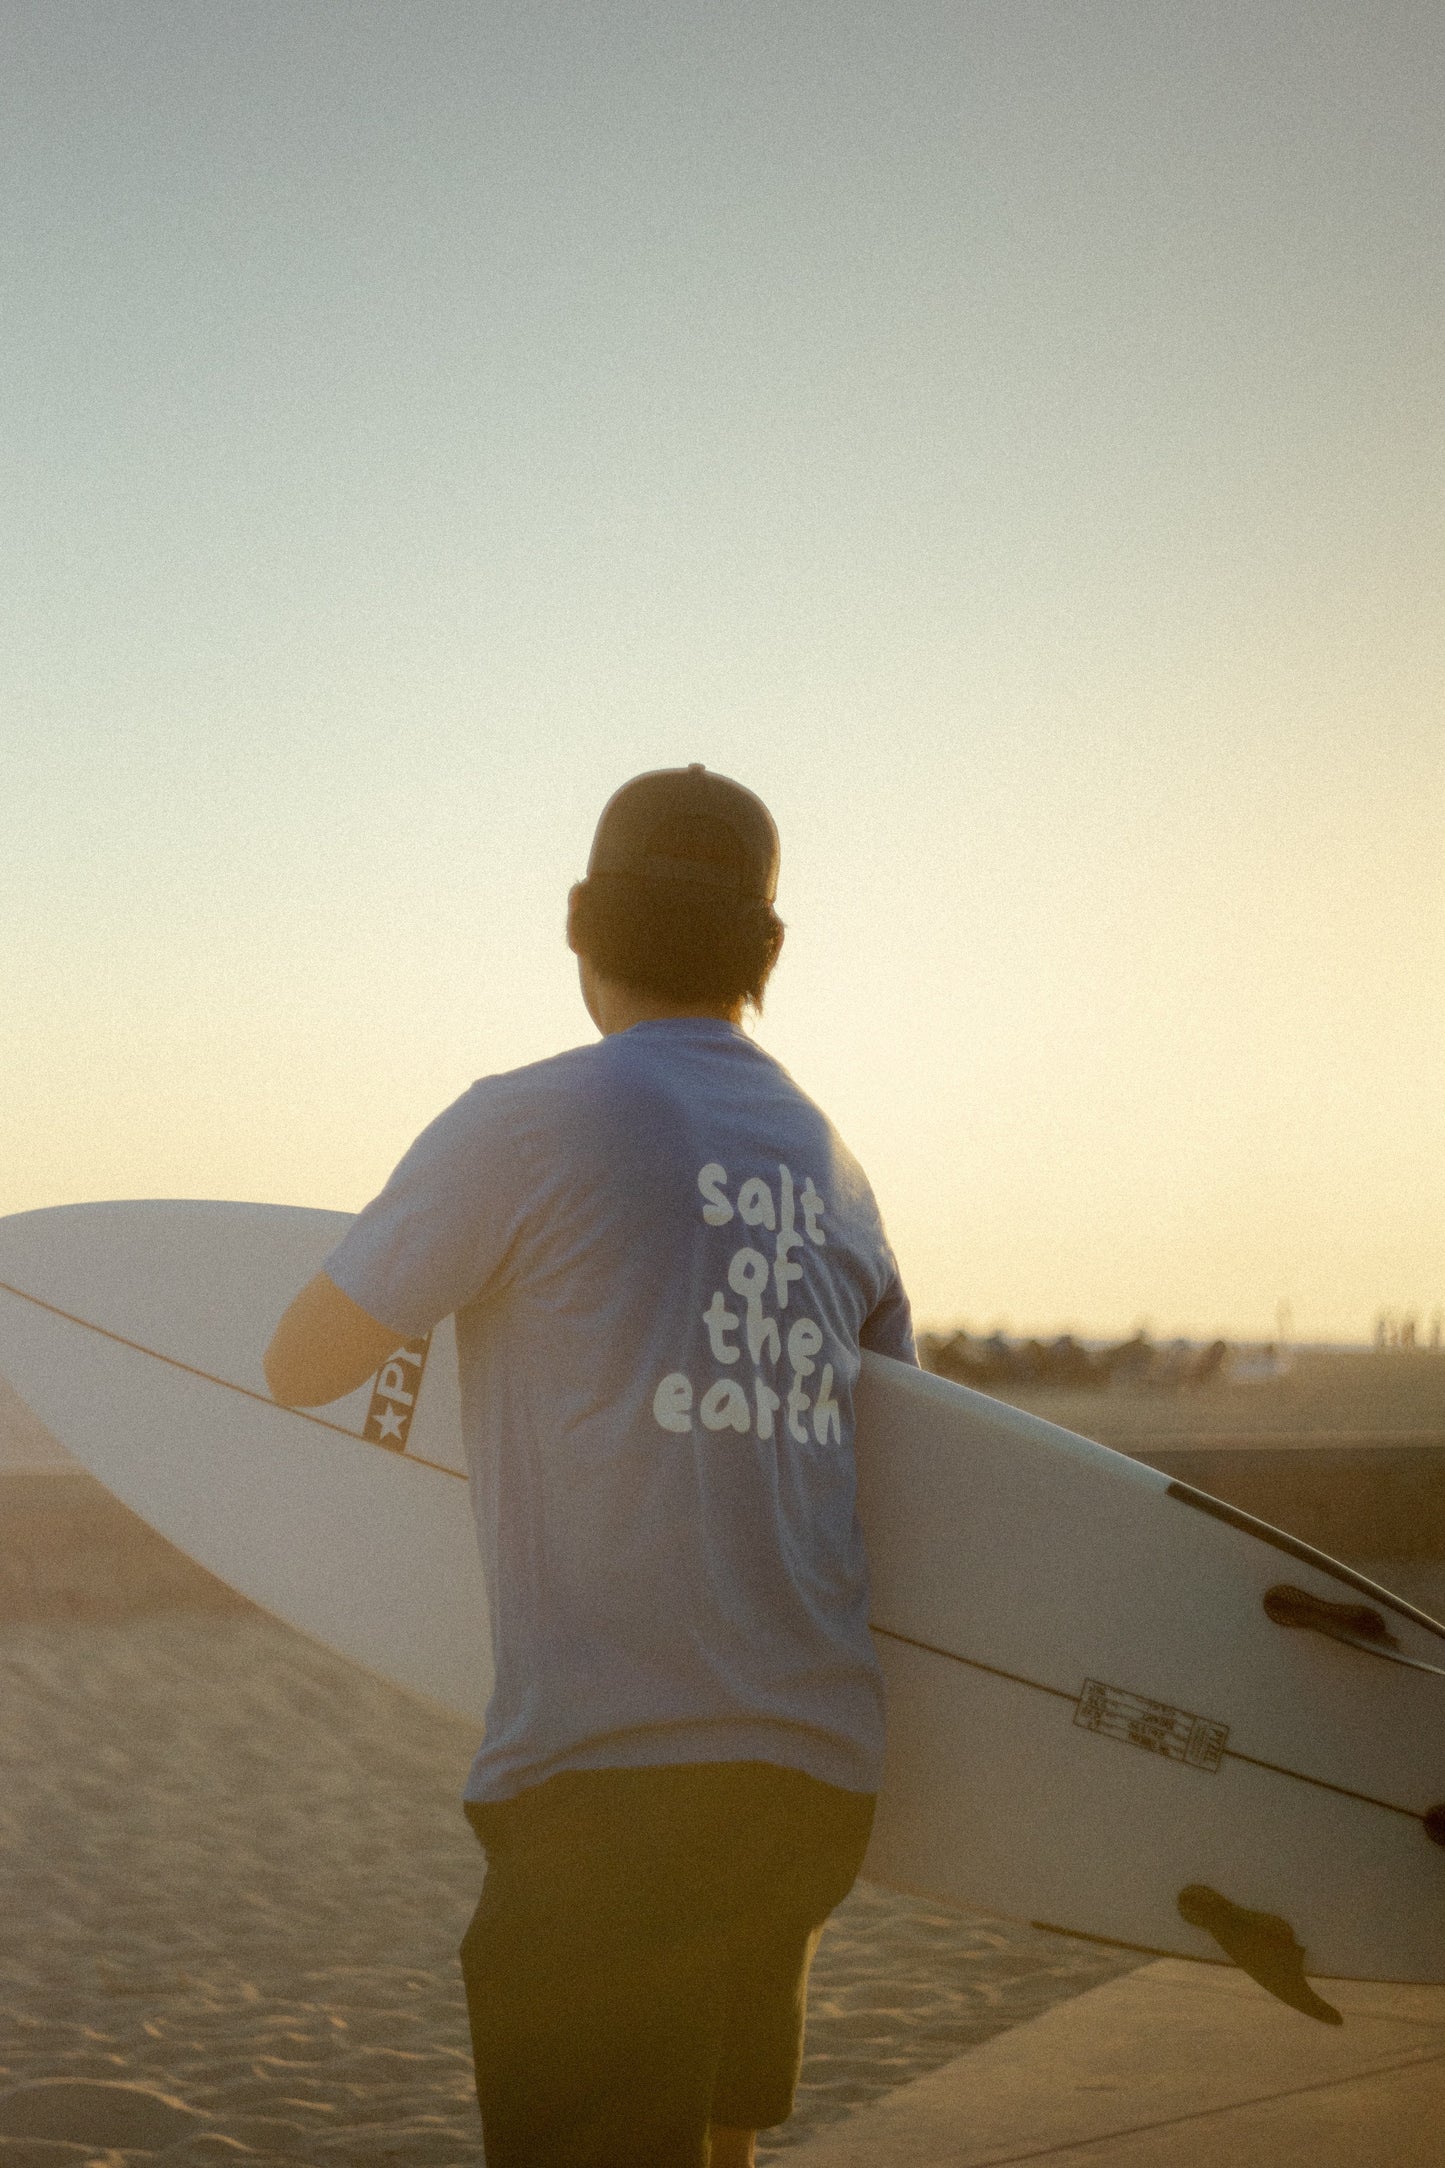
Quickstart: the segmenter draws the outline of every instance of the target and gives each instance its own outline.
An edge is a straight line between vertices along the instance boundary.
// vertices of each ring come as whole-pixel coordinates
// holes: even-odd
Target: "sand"
[[[0,2168],[42,2168],[45,2163],[377,2163],[449,2168],[482,2159],[456,1947],[478,1892],[482,1861],[457,1804],[475,1741],[468,1725],[364,1674],[254,1609],[146,1529],[86,1476],[0,1380]],[[941,1911],[861,1883],[827,1928],[815,1968],[803,2084],[794,2121],[759,2147],[767,2161],[810,2132],[1134,1965],[1137,1960],[981,1918]],[[1440,1423],[1445,1361],[1323,1358],[1277,1386],[1168,1400],[1112,1394],[1039,1409],[1124,1444],[1215,1429],[1367,1429],[1377,1438]],[[1415,1600],[1445,1609],[1445,1562],[1417,1558],[1375,1570]]]
[[[456,1948],[480,1886],[481,1856],[457,1806],[474,1741],[470,1726],[372,1678],[235,1598],[56,1457],[40,1466],[0,1424],[11,1466],[0,1474],[0,1835],[6,1882],[0,1945],[0,2168],[41,2168],[44,2163],[317,2163],[472,2168],[482,2157]],[[802,2135],[1137,1962],[1087,1945],[937,1909],[861,1884],[826,1929],[815,1969],[803,2087],[795,2120],[759,2148],[771,2160]],[[11,2135],[43,2127],[66,2138]]]

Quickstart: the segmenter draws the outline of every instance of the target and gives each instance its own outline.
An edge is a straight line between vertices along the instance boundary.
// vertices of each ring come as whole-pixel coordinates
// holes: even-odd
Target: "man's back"
[[[465,1424],[498,1659],[498,1684],[467,1796],[496,1800],[563,1770],[710,1760],[767,1759],[857,1791],[875,1788],[883,1733],[868,1626],[866,1568],[853,1510],[852,1403],[860,1343],[910,1357],[909,1316],[868,1183],[824,1116],[744,1033],[723,1019],[698,1016],[647,1021],[549,1061],[477,1083],[423,1135],[329,1262],[332,1278],[365,1309],[408,1332],[456,1310]]]

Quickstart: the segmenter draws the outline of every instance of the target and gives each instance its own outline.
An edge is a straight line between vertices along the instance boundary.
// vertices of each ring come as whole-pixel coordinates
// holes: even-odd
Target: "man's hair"
[[[592,873],[573,890],[571,927],[574,945],[601,975],[668,1002],[746,1003],[758,1011],[782,944],[784,927],[773,907],[718,883],[741,861],[741,849],[734,834],[720,822],[703,817],[681,817],[663,824],[652,840],[652,851],[676,863],[676,877],[664,878],[613,872]],[[684,869],[696,865],[695,879]]]

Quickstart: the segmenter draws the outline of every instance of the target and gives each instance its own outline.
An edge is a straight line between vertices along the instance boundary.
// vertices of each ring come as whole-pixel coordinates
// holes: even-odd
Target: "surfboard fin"
[[[1443,1675],[1439,1667],[1401,1653],[1398,1636],[1391,1632],[1382,1613],[1368,1604],[1332,1602],[1290,1584],[1277,1584],[1269,1589],[1262,1600],[1265,1613],[1276,1625],[1313,1631],[1377,1657],[1438,1676]]]
[[[1344,2023],[1341,2013],[1315,1993],[1304,1976],[1304,1950],[1283,1917],[1241,1907],[1207,1886],[1194,1883],[1180,1892],[1176,1903],[1181,1918],[1211,1935],[1228,1957],[1274,1996],[1306,2015],[1333,2026]]]

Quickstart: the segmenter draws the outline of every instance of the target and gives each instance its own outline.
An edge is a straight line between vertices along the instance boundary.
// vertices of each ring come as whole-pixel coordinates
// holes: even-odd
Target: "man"
[[[635,777],[603,809],[585,878],[569,896],[568,937],[600,1042],[476,1084],[425,1131],[280,1323],[266,1363],[278,1399],[313,1405],[355,1388],[406,1338],[455,1311],[463,1418],[497,1662],[496,1684],[464,1802],[488,1858],[483,1893],[462,1951],[488,2168],[748,2168],[756,2130],[790,2114],[801,2054],[807,1971],[822,1923],[854,1881],[868,1835],[882,1752],[882,1709],[853,1489],[852,1398],[861,1345],[915,1360],[908,1307],[867,1181],[822,1114],[739,1026],[746,1007],[759,1009],[784,933],[775,911],[778,832],[754,794],[697,766]]]

